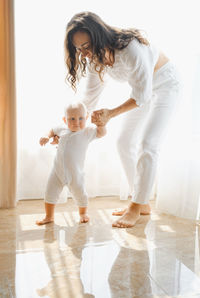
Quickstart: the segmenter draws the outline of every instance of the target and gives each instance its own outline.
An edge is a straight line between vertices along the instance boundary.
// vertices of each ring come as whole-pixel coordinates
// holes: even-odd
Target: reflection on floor
[[[152,216],[142,216],[137,225],[130,229],[122,229],[112,228],[111,224],[114,218],[111,214],[113,209],[126,206],[128,201],[119,201],[118,197],[105,198],[91,199],[89,212],[91,219],[87,224],[78,224],[78,216],[76,207],[72,199],[65,204],[57,205],[55,223],[44,226],[35,226],[35,220],[43,218],[43,200],[20,201],[16,209],[0,210],[0,297],[14,297],[21,298],[44,297],[59,298],[94,297],[98,298],[169,297],[193,298],[200,297],[200,253],[199,248],[200,240],[198,223],[163,214],[156,210],[152,201]]]

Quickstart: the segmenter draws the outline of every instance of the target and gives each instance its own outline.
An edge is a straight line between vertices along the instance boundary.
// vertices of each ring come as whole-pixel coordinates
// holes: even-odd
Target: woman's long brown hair
[[[65,41],[65,60],[68,71],[67,80],[70,84],[73,89],[76,90],[76,83],[78,79],[78,72],[80,72],[83,77],[86,72],[86,66],[87,62],[85,58],[82,57],[81,53],[78,52],[73,44],[72,40],[75,33],[79,31],[87,33],[90,37],[92,50],[93,54],[93,58],[91,62],[94,62],[95,66],[95,70],[99,73],[100,78],[102,79],[102,73],[104,69],[105,65],[103,63],[105,56],[105,48],[109,49],[114,56],[114,50],[116,49],[121,50],[128,46],[128,45],[133,39],[137,39],[141,44],[149,45],[148,40],[142,36],[140,30],[131,28],[132,29],[120,29],[107,25],[99,16],[94,13],[90,12],[82,12],[73,16],[67,25]]]

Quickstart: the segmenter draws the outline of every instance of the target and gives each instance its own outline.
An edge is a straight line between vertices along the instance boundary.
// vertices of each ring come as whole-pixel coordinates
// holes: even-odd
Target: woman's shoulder
[[[131,60],[132,61],[143,59],[145,57],[153,57],[153,58],[158,56],[158,51],[157,47],[153,44],[151,43],[147,45],[139,42],[137,39],[133,39],[124,50],[124,51],[122,54],[126,63]]]
[[[146,50],[149,46],[150,45],[141,44],[143,43],[139,42],[136,38],[131,41],[130,42],[126,48],[127,53],[132,54],[136,54],[144,50],[145,48]]]
[[[124,49],[120,50],[115,50],[115,59],[116,65],[121,64],[121,62],[124,66],[128,67],[130,62],[131,61],[135,61],[140,54],[141,51],[140,48],[141,47],[139,42],[135,39],[129,42],[129,43]]]
[[[133,40],[129,42],[129,43],[126,47],[121,50],[115,50],[115,54],[118,58],[118,55],[121,59],[122,57],[125,58],[129,58],[130,56],[134,56],[138,54],[138,52],[140,52],[143,47],[147,45],[145,45],[140,43],[137,39],[133,39]]]

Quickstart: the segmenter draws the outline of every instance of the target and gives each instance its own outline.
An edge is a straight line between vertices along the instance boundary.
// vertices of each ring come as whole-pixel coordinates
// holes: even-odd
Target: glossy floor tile
[[[127,206],[127,201],[121,201],[116,197],[90,199],[89,205],[90,223],[78,225],[78,214],[74,203],[71,199],[65,204],[58,205],[56,209],[55,223],[44,226],[35,226],[35,221],[44,217],[43,201],[38,200],[20,201],[15,209],[0,210],[0,297],[33,298],[37,297],[66,298],[92,297],[103,298],[163,297],[200,298],[200,225],[196,222],[179,218],[161,213],[155,209],[153,200],[151,201],[152,209],[152,216],[142,216],[135,227],[128,229],[111,228],[112,221],[116,218],[111,215],[113,209]]]

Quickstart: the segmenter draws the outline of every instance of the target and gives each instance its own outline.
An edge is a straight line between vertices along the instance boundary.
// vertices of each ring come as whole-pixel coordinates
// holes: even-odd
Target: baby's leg
[[[89,217],[87,213],[88,196],[85,189],[84,183],[84,179],[83,177],[78,175],[74,175],[73,179],[69,185],[68,186],[73,198],[74,198],[78,206],[79,210],[80,219],[80,223],[85,223],[89,221]]]
[[[47,224],[53,222],[54,222],[54,214],[55,204],[50,204],[46,202],[45,203],[45,207],[46,215],[44,219],[40,221],[36,221],[37,226],[38,225],[42,225]]]
[[[47,224],[53,222],[54,222],[54,214],[55,204],[56,204],[61,192],[63,188],[63,186],[60,180],[56,174],[54,170],[52,170],[52,171],[50,174],[47,185],[45,195],[45,209],[46,215],[44,219],[39,221],[36,221],[36,224],[39,225]]]
[[[87,214],[87,207],[79,207],[80,222],[81,223],[87,223],[89,220],[89,216]]]

